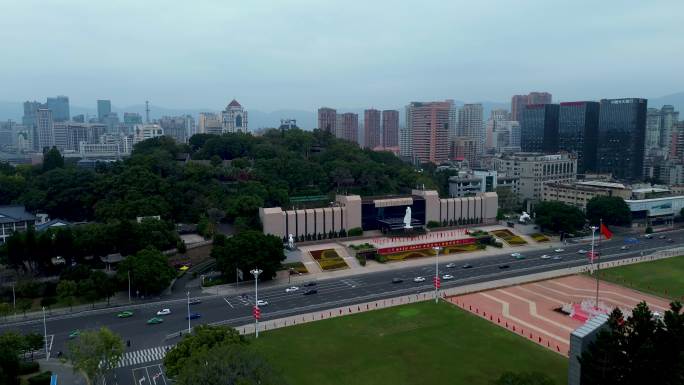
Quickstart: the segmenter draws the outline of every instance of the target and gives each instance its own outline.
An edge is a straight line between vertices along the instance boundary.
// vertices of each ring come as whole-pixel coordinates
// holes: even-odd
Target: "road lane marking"
[[[232,308],[234,308],[234,306],[229,302],[227,298],[224,298],[224,301]]]

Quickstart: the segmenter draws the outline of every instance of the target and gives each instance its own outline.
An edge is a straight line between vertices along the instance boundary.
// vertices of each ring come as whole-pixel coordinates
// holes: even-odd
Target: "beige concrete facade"
[[[613,183],[596,181],[594,182],[556,183],[547,183],[543,184],[543,190],[542,201],[559,201],[576,207],[584,211],[588,201],[597,196],[614,196],[629,200],[632,190],[619,183]]]
[[[336,200],[336,206],[312,209],[283,210],[279,207],[267,208],[260,208],[259,213],[264,233],[275,235],[281,238],[287,238],[289,234],[300,237],[321,235],[339,231],[362,227],[362,198],[357,195],[337,195]],[[393,205],[403,206],[412,204],[415,199],[423,199],[425,203],[425,226],[430,220],[445,225],[473,223],[491,223],[495,221],[498,207],[498,195],[493,192],[481,193],[473,197],[440,199],[436,190],[412,190],[412,198],[392,198],[375,200],[376,207],[385,207]]]

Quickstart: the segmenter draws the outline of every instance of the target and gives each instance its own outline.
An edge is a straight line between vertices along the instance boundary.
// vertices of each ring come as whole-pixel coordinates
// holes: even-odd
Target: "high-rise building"
[[[596,170],[596,158],[599,112],[600,106],[598,102],[578,101],[580,102],[570,102],[560,103],[558,130],[558,147],[560,151],[566,151],[575,154],[577,161],[577,165],[578,173],[582,173]]]
[[[47,97],[47,108],[53,111],[53,122],[64,122],[70,120],[70,115],[69,100],[67,96],[59,96],[55,97]]]
[[[111,101],[109,100],[97,100],[97,102],[98,120],[102,122],[105,117],[105,116],[111,113]]]
[[[441,102],[413,102],[406,107],[407,120],[406,118],[407,128],[410,132],[411,140],[411,155],[414,160],[421,163],[425,163],[429,162],[437,164],[447,161],[449,154],[449,141],[448,143],[450,112],[453,103],[449,101]]]
[[[530,92],[528,95],[527,104],[551,104],[552,102],[552,96],[550,93],[546,92]]]
[[[350,113],[337,114],[336,133],[336,137],[342,139],[347,140],[351,142],[358,143],[358,114]]]
[[[601,99],[600,105],[597,153],[597,171],[603,173],[610,173],[617,179],[635,180],[641,179],[643,171],[645,127],[646,123],[647,99],[627,98],[625,99]]]
[[[164,135],[171,137],[178,143],[186,143],[188,136],[188,124],[186,116],[176,116],[172,117],[168,116],[164,116],[158,122],[164,132]]]
[[[412,158],[413,151],[412,150],[412,141],[411,132],[408,127],[403,127],[399,129],[399,146],[400,150],[399,152],[400,156],[407,158]]]
[[[68,149],[68,134],[67,130],[68,122],[54,122],[53,125],[54,145],[62,154]]]
[[[373,109],[368,109],[364,111],[364,147],[372,149],[382,145],[381,126],[381,114],[379,110]]]
[[[678,122],[679,116],[679,112],[674,110],[674,107],[671,105],[665,105],[660,109],[661,121],[661,139],[660,143],[661,147],[665,148],[669,147],[673,129]]]
[[[519,197],[520,201],[526,200],[536,202],[541,200],[543,193],[543,184],[555,182],[571,182],[576,180],[577,172],[577,165],[576,160],[572,154],[563,154],[545,155],[538,153],[526,153],[521,153],[500,155],[493,159],[493,168],[500,173],[505,173],[506,175],[519,177]]]
[[[248,127],[248,113],[234,98],[227,106],[225,110],[221,113],[222,125],[222,131],[225,133],[234,133],[241,132],[245,133],[249,132]]]
[[[221,121],[218,115],[214,113],[208,112],[203,112],[199,114],[198,125],[198,133],[205,134],[209,134],[220,135],[222,131]]]
[[[85,123],[85,115],[83,114],[80,114],[73,116],[72,119],[73,122],[81,123]]]
[[[660,137],[663,136],[662,129],[662,116],[659,109],[655,108],[648,108],[647,110],[645,140],[645,152],[648,154],[655,150],[659,150],[661,147],[661,143],[667,142]]]
[[[558,129],[559,105],[555,104],[527,104],[523,111],[521,126],[521,148],[523,152],[554,153],[558,151]]]
[[[383,140],[382,145],[385,147],[395,147],[399,146],[399,111],[395,110],[382,110],[382,124]]]
[[[163,136],[164,132],[160,125],[156,124],[144,124],[140,125],[136,125],[134,129],[134,135],[133,144],[138,143],[145,140],[161,136]]]
[[[336,134],[337,114],[336,110],[331,108],[326,107],[318,108],[318,129],[329,133]]]
[[[507,110],[505,109],[492,109],[490,112],[490,118],[488,119],[495,121],[508,121],[510,116]]]
[[[100,118],[100,122],[106,125],[109,132],[113,133],[117,131],[120,124],[120,121],[117,113],[115,112],[111,112],[107,114],[101,119]]]
[[[143,124],[142,116],[138,113],[124,112],[123,117],[124,124],[128,125]]]
[[[52,110],[45,108],[41,108],[37,110],[36,116],[37,150],[42,151],[46,148],[51,148],[55,143]]]
[[[482,104],[466,104],[458,110],[457,127],[456,131],[457,137],[463,137],[471,139],[476,144],[474,157],[472,159],[468,159],[472,168],[473,165],[477,166],[477,159],[483,152],[485,137],[483,122],[483,111]]]
[[[41,108],[46,108],[42,103],[35,101],[31,102],[27,101],[23,103],[23,107],[24,113],[22,119],[22,125],[33,128],[37,124],[36,120],[37,110]]]
[[[529,104],[548,104],[552,103],[552,94],[545,92],[532,92],[527,95],[513,95],[511,102],[511,115],[510,119],[516,121],[521,122],[523,115],[524,107]]]
[[[526,104],[527,106],[528,96],[526,95],[513,95],[511,102],[511,120],[520,122],[522,119],[522,113]]]

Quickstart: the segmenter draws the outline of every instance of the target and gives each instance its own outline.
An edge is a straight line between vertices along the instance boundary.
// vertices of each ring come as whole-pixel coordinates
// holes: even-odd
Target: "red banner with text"
[[[384,255],[385,254],[390,254],[399,252],[420,250],[423,249],[427,249],[435,247],[444,247],[461,245],[472,244],[476,242],[476,238],[464,238],[462,239],[450,240],[444,241],[416,244],[391,247],[383,248],[378,248],[378,254]]]

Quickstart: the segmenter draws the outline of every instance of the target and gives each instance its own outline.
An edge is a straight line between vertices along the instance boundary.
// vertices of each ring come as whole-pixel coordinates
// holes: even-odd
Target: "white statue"
[[[410,229],[412,228],[411,223],[411,207],[407,207],[406,210],[406,212],[403,220],[405,229]]]
[[[523,224],[527,223],[532,220],[531,219],[530,215],[527,212],[523,211],[519,218],[519,223]]]
[[[289,234],[288,241],[288,249],[293,250],[294,250],[294,239],[292,234]]]

